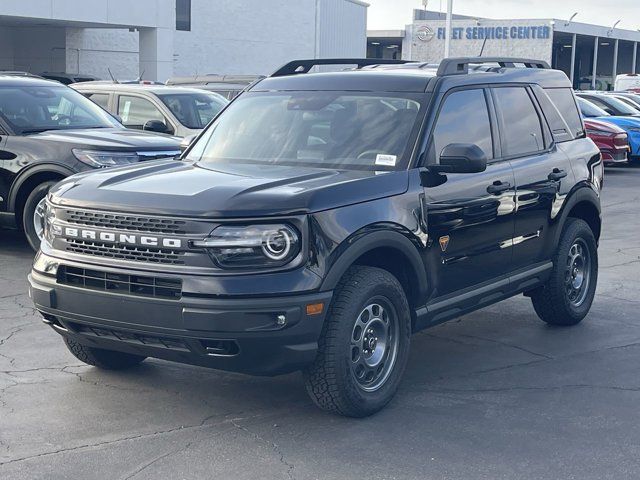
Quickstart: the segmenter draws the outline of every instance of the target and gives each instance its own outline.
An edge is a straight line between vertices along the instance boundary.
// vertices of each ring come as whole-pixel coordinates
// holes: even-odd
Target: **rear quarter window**
[[[579,138],[584,136],[584,129],[579,111],[572,90],[569,88],[549,88],[544,90],[566,123],[570,130],[573,138]],[[554,131],[554,125],[550,126]]]

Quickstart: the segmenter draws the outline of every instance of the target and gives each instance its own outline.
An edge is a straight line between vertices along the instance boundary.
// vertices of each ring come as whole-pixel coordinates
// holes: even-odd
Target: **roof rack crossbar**
[[[409,61],[403,60],[380,59],[366,58],[342,58],[338,59],[318,59],[296,60],[288,63],[281,67],[270,76],[276,77],[308,73],[314,66],[327,65],[357,65],[358,69],[368,66],[394,64],[401,64],[410,63]]]
[[[443,59],[438,68],[437,76],[445,76],[467,74],[469,70],[469,64],[479,64],[496,63],[505,68],[515,68],[515,64],[523,64],[528,68],[551,69],[547,61],[522,58],[496,57],[461,57],[459,58],[451,58]]]

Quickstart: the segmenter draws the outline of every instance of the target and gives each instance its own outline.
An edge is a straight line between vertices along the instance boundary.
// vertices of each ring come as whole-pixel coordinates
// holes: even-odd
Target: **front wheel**
[[[408,359],[411,329],[409,306],[403,288],[395,277],[385,270],[373,267],[355,266],[348,270],[336,290],[319,342],[318,354],[313,365],[305,371],[305,384],[310,397],[322,409],[350,417],[365,417],[382,409],[391,399],[397,390]]]
[[[548,324],[566,326],[577,324],[587,315],[594,299],[598,273],[598,258],[596,241],[592,231],[588,224],[581,219],[569,218],[562,234],[554,260],[554,266],[550,277],[544,285],[532,293],[531,297],[534,308],[539,317]]]
[[[22,212],[22,224],[25,235],[30,245],[34,250],[38,251],[43,236],[44,226],[44,211],[46,196],[50,188],[58,182],[55,181],[48,181],[40,184],[30,193],[25,202]]]

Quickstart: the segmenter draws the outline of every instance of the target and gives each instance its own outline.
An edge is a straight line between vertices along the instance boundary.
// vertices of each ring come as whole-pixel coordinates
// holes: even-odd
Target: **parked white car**
[[[617,91],[625,91],[633,89],[637,89],[640,90],[640,74],[621,74],[616,76],[614,90]]]

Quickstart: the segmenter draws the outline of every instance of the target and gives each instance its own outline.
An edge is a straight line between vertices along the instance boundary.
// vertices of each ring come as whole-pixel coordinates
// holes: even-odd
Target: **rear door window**
[[[523,156],[545,150],[545,145],[541,123],[537,111],[525,87],[503,87],[493,89],[498,120],[501,127],[502,151],[504,157]]]
[[[573,93],[570,88],[548,88],[545,91],[560,113],[574,136],[575,137],[583,136],[583,126]]]

